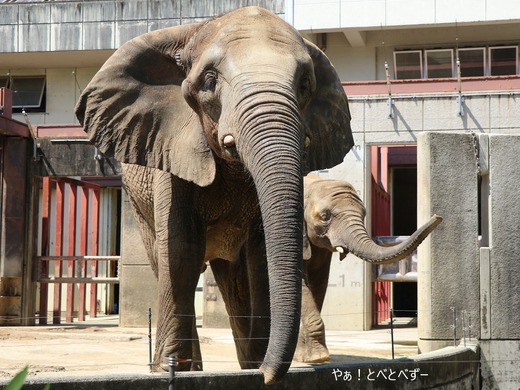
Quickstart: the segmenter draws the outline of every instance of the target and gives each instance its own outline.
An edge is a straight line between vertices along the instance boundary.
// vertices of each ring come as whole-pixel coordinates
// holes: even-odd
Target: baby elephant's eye
[[[217,73],[213,70],[209,70],[205,72],[202,90],[211,91],[215,91],[216,84],[217,80]]]
[[[329,221],[331,217],[331,213],[330,210],[326,209],[328,210],[323,210],[319,212],[319,216],[320,220],[324,222],[328,222]]]

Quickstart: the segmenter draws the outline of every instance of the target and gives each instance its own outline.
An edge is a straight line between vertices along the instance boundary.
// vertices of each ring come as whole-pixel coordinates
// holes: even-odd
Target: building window
[[[462,48],[457,50],[457,56],[460,62],[461,77],[477,77],[486,75],[485,68],[485,48],[481,47],[482,48]]]
[[[501,47],[489,47],[489,62],[490,74],[491,76],[508,75],[513,75],[517,74],[518,62],[518,46],[505,46]]]
[[[10,78],[9,87],[12,91],[13,109],[27,109],[30,111],[45,111],[45,101],[44,97],[45,89],[45,77],[40,76],[22,77],[14,76]]]
[[[394,52],[395,76],[396,79],[418,79],[422,78],[422,52],[419,50],[415,51],[404,51]]]
[[[0,88],[7,88],[8,86],[8,79],[9,81],[8,77],[0,77]]]
[[[435,50],[425,50],[426,68],[426,78],[448,78],[453,77],[453,71],[454,67],[453,60],[453,49],[439,49]]]

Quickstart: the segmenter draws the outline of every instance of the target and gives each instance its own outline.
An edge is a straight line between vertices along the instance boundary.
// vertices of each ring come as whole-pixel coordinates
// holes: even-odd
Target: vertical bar
[[[65,183],[58,179],[56,182],[56,199],[55,244],[55,256],[62,256],[63,252],[63,228],[64,206],[64,197]],[[61,310],[62,288],[62,284],[56,283],[53,287],[54,291],[53,308],[53,324],[61,324]],[[62,275],[62,261],[54,261],[54,273],[55,277],[60,278]]]
[[[80,251],[79,255],[83,256],[87,256],[88,238],[88,220],[89,198],[89,189],[83,185],[81,193],[80,235]],[[84,283],[79,284],[78,319],[80,321],[85,321],[86,295],[86,284]],[[81,267],[81,277],[87,277],[87,262],[83,261],[79,266]]]
[[[91,243],[91,256],[98,256],[99,228],[99,216],[100,194],[100,189],[92,189],[92,202],[91,206],[92,222],[92,228],[89,230],[92,232]],[[97,284],[91,284],[90,297],[90,308],[89,315],[92,319],[97,316]],[[91,266],[91,277],[98,277],[98,261],[92,261]]]
[[[390,321],[391,339],[391,343],[392,359],[395,359],[394,346],[394,326],[393,321],[394,323],[393,314],[393,308],[390,308]]]
[[[50,224],[50,220],[49,216],[50,212],[51,190],[51,182],[49,177],[44,177],[42,181],[42,198],[43,202],[42,209],[42,218],[41,222],[42,226],[42,244],[41,255],[49,255],[49,244]],[[40,283],[39,322],[38,320],[39,325],[47,325],[48,296],[48,283]],[[40,273],[39,277],[48,278],[48,261],[40,261],[39,265]]]
[[[150,372],[152,372],[153,366],[152,344],[152,311],[150,307],[148,310],[148,338],[149,344],[148,342],[149,348],[149,364]]]
[[[77,185],[75,184],[69,183],[69,187],[70,191],[69,196],[69,221],[68,234],[69,232],[68,241],[68,256],[75,256],[76,232],[76,222],[77,200]],[[74,305],[74,283],[67,283],[67,297],[66,322],[73,323]],[[67,261],[67,273],[69,277],[75,277],[75,261]]]
[[[456,338],[457,338],[456,334],[457,330],[456,331],[457,325],[456,311],[455,307],[450,307],[450,308],[452,311],[452,316],[453,326],[452,324],[453,332],[453,346],[456,346]]]

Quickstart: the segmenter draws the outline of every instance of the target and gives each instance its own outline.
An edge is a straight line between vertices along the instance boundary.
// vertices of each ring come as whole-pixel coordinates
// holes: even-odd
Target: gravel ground
[[[25,366],[29,366],[29,377],[62,377],[70,375],[95,376],[103,374],[149,373],[149,343],[148,330],[144,328],[122,328],[118,326],[118,316],[111,316],[68,325],[58,325],[23,327],[0,327],[0,378],[10,378]],[[327,343],[332,360],[326,363],[330,365],[357,362],[371,362],[392,357],[390,329],[379,329],[364,332],[348,331],[327,331]],[[205,371],[231,371],[240,370],[230,329],[198,328]],[[394,338],[395,342],[394,347],[395,357],[412,356],[417,354],[417,328],[395,328]],[[299,362],[293,362],[293,367],[307,365]]]

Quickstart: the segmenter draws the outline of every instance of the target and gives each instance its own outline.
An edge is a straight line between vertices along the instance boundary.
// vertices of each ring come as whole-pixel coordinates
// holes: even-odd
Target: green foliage
[[[18,373],[16,375],[7,385],[4,389],[5,390],[18,390],[22,389],[23,385],[28,374],[28,368],[27,366]],[[47,384],[44,388],[43,390],[50,390],[50,384]]]
[[[17,390],[22,389],[24,383],[28,373],[28,367],[26,366],[25,368],[18,373],[16,375],[8,384],[4,390]]]

